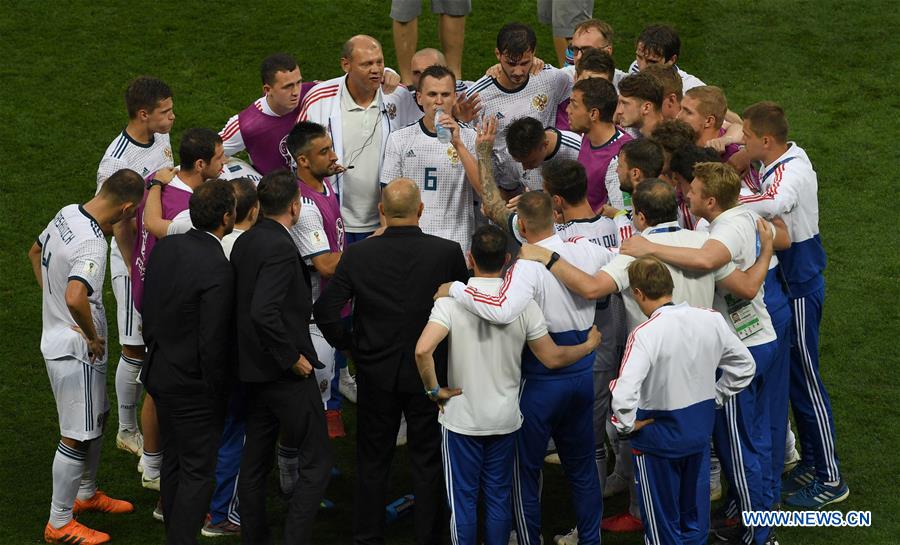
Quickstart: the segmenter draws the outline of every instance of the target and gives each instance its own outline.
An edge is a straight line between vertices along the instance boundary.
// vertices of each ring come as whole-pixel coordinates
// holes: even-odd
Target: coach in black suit
[[[185,234],[166,237],[156,244],[148,261],[144,285],[143,334],[148,350],[147,360],[142,369],[141,380],[155,401],[164,456],[161,475],[161,499],[168,545],[195,544],[206,514],[215,484],[216,455],[222,432],[233,353],[232,330],[233,272],[219,240],[233,229],[235,215],[235,197],[230,183],[216,180],[204,183],[192,195],[189,202],[190,217],[195,228]]]
[[[417,184],[409,179],[397,179],[384,188],[379,209],[388,224],[384,233],[350,246],[343,254],[335,274],[315,305],[316,322],[330,344],[340,350],[350,350],[357,368],[358,398],[357,455],[357,488],[354,513],[354,540],[357,545],[383,544],[384,511],[390,466],[402,412],[408,423],[409,450],[416,506],[414,511],[416,543],[422,545],[438,543],[446,532],[447,516],[440,449],[441,438],[436,405],[425,395],[414,357],[415,344],[430,315],[433,295],[441,283],[453,280],[466,281],[468,273],[461,249],[457,243],[422,233],[417,223],[423,209]],[[341,310],[351,298],[354,303],[351,334],[341,323]],[[446,349],[437,359],[439,371],[446,381]]]
[[[284,529],[284,543],[293,545],[309,543],[314,518],[329,480],[333,461],[322,401],[312,367],[322,368],[310,336],[309,326],[312,308],[309,274],[288,231],[300,218],[299,186],[293,175],[283,170],[270,173],[261,180],[257,189],[262,218],[236,241],[231,254],[236,286],[235,304],[239,375],[247,390],[246,440],[242,456],[238,488],[243,543],[256,545],[273,543],[266,519],[266,482],[273,466],[275,443],[280,431],[287,443],[300,449],[300,477],[290,499]]]

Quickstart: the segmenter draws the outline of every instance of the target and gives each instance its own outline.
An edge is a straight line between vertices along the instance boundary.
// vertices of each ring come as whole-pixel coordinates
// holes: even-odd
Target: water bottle
[[[386,522],[389,524],[394,522],[411,511],[414,506],[414,497],[412,494],[408,494],[399,498],[393,502],[386,506]]]
[[[445,127],[440,124],[439,120],[444,111],[440,108],[438,108],[435,113],[435,127],[438,141],[443,144],[449,143],[451,139],[451,130]]]

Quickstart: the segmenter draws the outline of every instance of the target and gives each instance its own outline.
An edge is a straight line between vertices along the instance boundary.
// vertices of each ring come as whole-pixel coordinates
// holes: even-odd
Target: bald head
[[[381,44],[373,37],[366,35],[355,35],[346,41],[342,47],[341,58],[343,59],[352,60],[354,51],[358,49],[371,51],[372,50],[381,50]]]
[[[433,48],[425,48],[416,52],[411,59],[410,67],[412,74],[412,82],[414,88],[419,88],[420,81],[420,77],[423,71],[429,67],[434,65],[447,66],[446,58],[442,52]]]
[[[413,180],[406,178],[397,178],[389,183],[382,191],[381,210],[389,224],[398,223],[408,221],[417,222],[418,217],[421,213],[422,206],[419,188]]]

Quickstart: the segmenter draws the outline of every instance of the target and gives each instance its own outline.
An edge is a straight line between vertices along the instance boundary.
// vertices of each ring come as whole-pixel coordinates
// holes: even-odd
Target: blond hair
[[[728,107],[725,95],[722,89],[716,86],[699,86],[688,90],[685,95],[697,101],[698,105],[697,109],[699,113],[705,117],[712,116],[715,118],[715,126],[717,129],[722,127]]]
[[[733,167],[725,163],[713,162],[702,162],[694,165],[694,177],[701,180],[703,184],[702,197],[707,198],[712,197],[716,199],[718,206],[723,210],[730,209],[737,204],[741,186],[740,177]]]
[[[646,256],[634,260],[628,267],[628,275],[630,287],[641,291],[649,299],[656,300],[673,293],[674,285],[670,271],[663,262],[653,256]]]

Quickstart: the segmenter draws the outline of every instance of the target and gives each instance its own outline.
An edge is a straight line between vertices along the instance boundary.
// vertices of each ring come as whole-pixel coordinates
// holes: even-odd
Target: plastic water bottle
[[[394,522],[411,511],[414,506],[414,497],[412,494],[408,494],[399,498],[393,502],[386,506],[386,522],[389,524]]]
[[[438,141],[443,144],[449,143],[451,139],[451,130],[441,125],[439,121],[440,117],[444,113],[442,109],[438,108],[435,113],[435,127]]]

